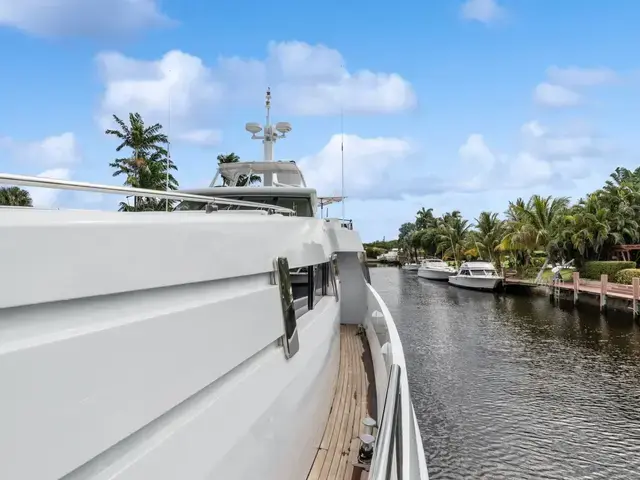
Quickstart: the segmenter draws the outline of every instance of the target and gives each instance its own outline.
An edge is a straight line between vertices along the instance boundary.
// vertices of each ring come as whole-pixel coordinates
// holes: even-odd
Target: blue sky
[[[273,89],[273,117],[294,124],[291,136],[275,146],[277,158],[298,160],[321,196],[340,193],[340,107],[345,111],[346,216],[354,219],[365,241],[396,236],[398,227],[423,206],[441,213],[457,208],[472,220],[481,210],[504,211],[509,200],[537,193],[578,197],[600,186],[615,166],[639,166],[637,132],[640,109],[640,66],[637,62],[639,3],[628,0],[609,2],[566,0],[468,0],[315,2],[284,1],[268,5],[237,2],[126,0],[50,0],[44,8],[39,0],[0,0],[0,52],[4,59],[0,85],[0,171],[117,184],[107,164],[114,158],[116,142],[103,134],[111,115],[139,111],[149,123],[169,124],[168,107],[171,99],[172,157],[179,167],[178,179],[184,188],[206,185],[215,172],[216,154],[233,151],[248,160],[261,159],[261,146],[243,131],[244,122],[263,120],[263,92],[268,85]],[[34,199],[40,206],[114,209],[119,198],[33,190]],[[340,206],[331,206],[328,214],[339,217]]]

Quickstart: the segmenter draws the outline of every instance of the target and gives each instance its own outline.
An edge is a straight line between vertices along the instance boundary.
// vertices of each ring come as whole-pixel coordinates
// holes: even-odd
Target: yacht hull
[[[307,478],[327,423],[338,375],[341,323],[364,325],[367,335],[377,335],[371,348],[380,403],[386,389],[386,376],[391,363],[402,365],[403,464],[409,478],[427,479],[424,453],[410,397],[402,347],[388,310],[370,285],[366,284],[356,254],[363,249],[357,233],[316,219],[257,215],[248,222],[244,216],[184,212],[180,214],[58,211],[46,212],[5,211],[0,219],[0,264],[12,273],[0,279],[2,330],[0,337],[0,382],[11,395],[0,396],[0,451],[0,479],[123,480],[197,480],[257,478],[295,480]],[[287,359],[281,342],[285,331],[279,284],[274,284],[274,258],[287,256],[291,269],[327,263],[338,252],[339,274],[337,297],[325,284],[315,289],[318,300],[296,310],[299,351]],[[118,256],[102,255],[124,239],[140,248],[118,249]],[[390,334],[386,341],[380,336],[383,325]]]
[[[453,272],[445,270],[441,270],[425,268],[421,267],[418,271],[418,276],[426,279],[438,281],[448,281],[449,277],[456,274]]]
[[[502,278],[498,277],[476,277],[457,275],[449,276],[448,282],[452,285],[465,288],[486,291],[493,291],[498,289],[502,282]]]

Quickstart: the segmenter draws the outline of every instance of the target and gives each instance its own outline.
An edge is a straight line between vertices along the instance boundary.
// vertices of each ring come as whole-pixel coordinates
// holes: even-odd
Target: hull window
[[[336,296],[336,284],[335,267],[334,262],[327,262],[322,264],[312,265],[305,267],[293,269],[290,272],[293,296],[297,305],[305,305],[305,311],[312,310],[324,296]]]

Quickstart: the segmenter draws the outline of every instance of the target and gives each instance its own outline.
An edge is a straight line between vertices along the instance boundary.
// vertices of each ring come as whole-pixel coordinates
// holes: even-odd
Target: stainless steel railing
[[[401,369],[399,365],[393,364],[390,370],[382,419],[378,432],[368,480],[388,480],[392,478],[392,469],[394,462],[394,452],[397,475],[397,480],[402,480],[402,452],[403,446],[400,395],[400,387]]]
[[[243,206],[282,214],[295,215],[294,210],[283,207],[261,203],[239,200],[228,199],[217,197],[147,189],[122,186],[112,186],[40,177],[8,174],[0,173],[0,184],[6,184],[18,186],[28,186],[45,188],[92,192],[110,194],[122,194],[139,197],[149,197],[172,200],[195,201],[213,205],[222,205]]]

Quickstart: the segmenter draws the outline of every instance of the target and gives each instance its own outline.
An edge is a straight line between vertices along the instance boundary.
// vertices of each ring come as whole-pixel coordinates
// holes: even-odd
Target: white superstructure
[[[275,129],[267,122],[266,126],[247,125],[265,141],[265,161],[220,169],[235,183],[184,192],[157,192],[30,177],[0,174],[0,183],[168,198],[182,202],[177,212],[102,212],[5,208],[0,210],[0,351],[0,478],[13,480],[84,479],[105,480],[304,479],[317,468],[325,468],[324,457],[337,460],[328,478],[349,478],[369,469],[371,478],[427,479],[426,462],[410,394],[402,345],[389,310],[363,274],[361,238],[348,221],[315,218],[316,192],[306,186],[294,163],[271,161]],[[262,186],[237,186],[241,174],[260,174]],[[373,444],[362,421],[369,415],[378,423]],[[340,417],[349,420],[336,430],[338,442],[323,443]],[[374,370],[367,375],[359,352],[369,357]],[[375,387],[372,400],[362,393],[367,385]],[[275,124],[284,132],[292,130],[288,124]],[[373,445],[373,460],[365,461]]]

